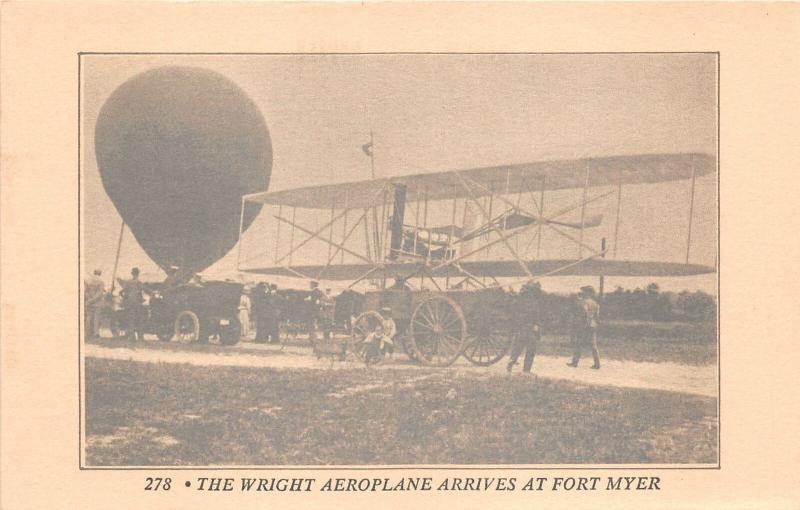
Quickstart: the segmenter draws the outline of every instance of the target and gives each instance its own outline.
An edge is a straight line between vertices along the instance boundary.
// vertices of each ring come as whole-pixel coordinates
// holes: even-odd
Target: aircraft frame
[[[567,161],[441,172],[243,195],[236,269],[246,272],[288,276],[311,280],[350,280],[349,289],[368,279],[385,288],[387,277],[407,281],[419,276],[421,289],[427,279],[438,290],[467,286],[486,288],[485,278],[492,280],[489,286],[501,285],[497,278],[510,277],[521,283],[558,275],[682,276],[712,272],[713,268],[690,263],[696,176],[715,170],[715,158],[702,154],[660,154],[624,156]],[[691,181],[684,263],[616,260],[624,183],[650,183],[684,179]],[[275,243],[271,267],[246,267],[242,257],[243,219],[249,202],[277,206]],[[584,241],[585,230],[599,225],[603,217],[587,217],[587,205],[610,198],[616,201],[611,247],[593,248]],[[540,260],[544,228],[567,240],[577,251],[575,259]],[[329,247],[324,265],[293,265],[293,257],[315,238]],[[581,198],[545,215],[546,190],[577,188]],[[451,224],[443,226],[429,226],[429,203],[436,201],[452,201]],[[296,217],[297,209],[329,209],[330,220],[315,229],[301,223]],[[491,249],[503,245],[511,260],[492,259]],[[364,248],[353,246],[353,234],[363,227]],[[288,226],[288,251],[281,254],[282,228]],[[580,210],[580,221],[571,223],[561,220],[565,215]],[[468,226],[467,211],[476,212],[481,224]],[[534,231],[525,248],[520,248],[520,235]],[[529,195],[533,208],[522,204],[522,195]],[[407,204],[414,204],[413,221],[408,218]],[[359,264],[345,264],[345,254],[357,260]],[[456,225],[459,206],[464,212],[460,225]],[[614,189],[592,193],[592,189],[602,186]],[[529,253],[535,240],[535,257]],[[568,227],[577,231],[574,235],[565,231]],[[298,232],[305,237],[295,243]],[[483,261],[468,260],[482,255]],[[509,226],[509,217],[518,223]],[[444,287],[436,280],[444,278]],[[470,246],[477,239],[477,247]]]

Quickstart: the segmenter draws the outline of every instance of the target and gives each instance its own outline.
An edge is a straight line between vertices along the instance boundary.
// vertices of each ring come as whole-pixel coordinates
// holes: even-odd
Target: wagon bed
[[[450,366],[461,354],[474,364],[486,366],[497,362],[506,354],[510,345],[510,329],[508,325],[511,317],[509,296],[500,289],[429,291],[389,290],[367,292],[364,302],[364,311],[355,321],[353,327],[353,342],[357,345],[380,327],[381,317],[379,310],[389,308],[397,326],[397,342],[410,357],[425,365],[434,366]]]

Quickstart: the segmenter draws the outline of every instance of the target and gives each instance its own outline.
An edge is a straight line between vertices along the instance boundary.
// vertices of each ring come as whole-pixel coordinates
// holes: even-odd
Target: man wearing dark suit
[[[512,347],[506,371],[510,372],[524,350],[525,354],[523,365],[523,373],[530,373],[534,359],[541,337],[542,315],[542,296],[541,285],[537,282],[525,284],[515,299],[512,321],[513,325],[512,338]]]
[[[129,340],[137,341],[144,338],[141,332],[141,325],[146,311],[143,304],[144,299],[142,282],[138,279],[140,272],[138,268],[134,267],[131,271],[132,278],[128,280],[117,279],[122,286],[122,300],[123,314],[125,318],[125,327],[126,335]]]

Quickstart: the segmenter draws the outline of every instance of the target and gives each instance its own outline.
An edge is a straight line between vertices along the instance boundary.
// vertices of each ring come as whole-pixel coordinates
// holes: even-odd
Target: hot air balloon
[[[271,173],[272,149],[268,129],[259,108],[237,84],[217,72],[195,67],[167,66],[146,71],[127,80],[112,93],[100,110],[95,129],[95,148],[99,170],[104,188],[141,247],[163,269],[176,265],[190,272],[203,271],[225,255],[236,244],[239,234],[241,199],[244,194],[267,190]],[[261,206],[253,205],[245,211],[242,226],[246,230],[258,214]]]

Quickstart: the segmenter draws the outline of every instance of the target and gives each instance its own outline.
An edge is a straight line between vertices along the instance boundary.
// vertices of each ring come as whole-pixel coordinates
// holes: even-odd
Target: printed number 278
[[[165,491],[170,490],[171,486],[171,478],[155,478],[148,477],[146,480],[146,485],[144,490],[149,491],[163,490]]]

